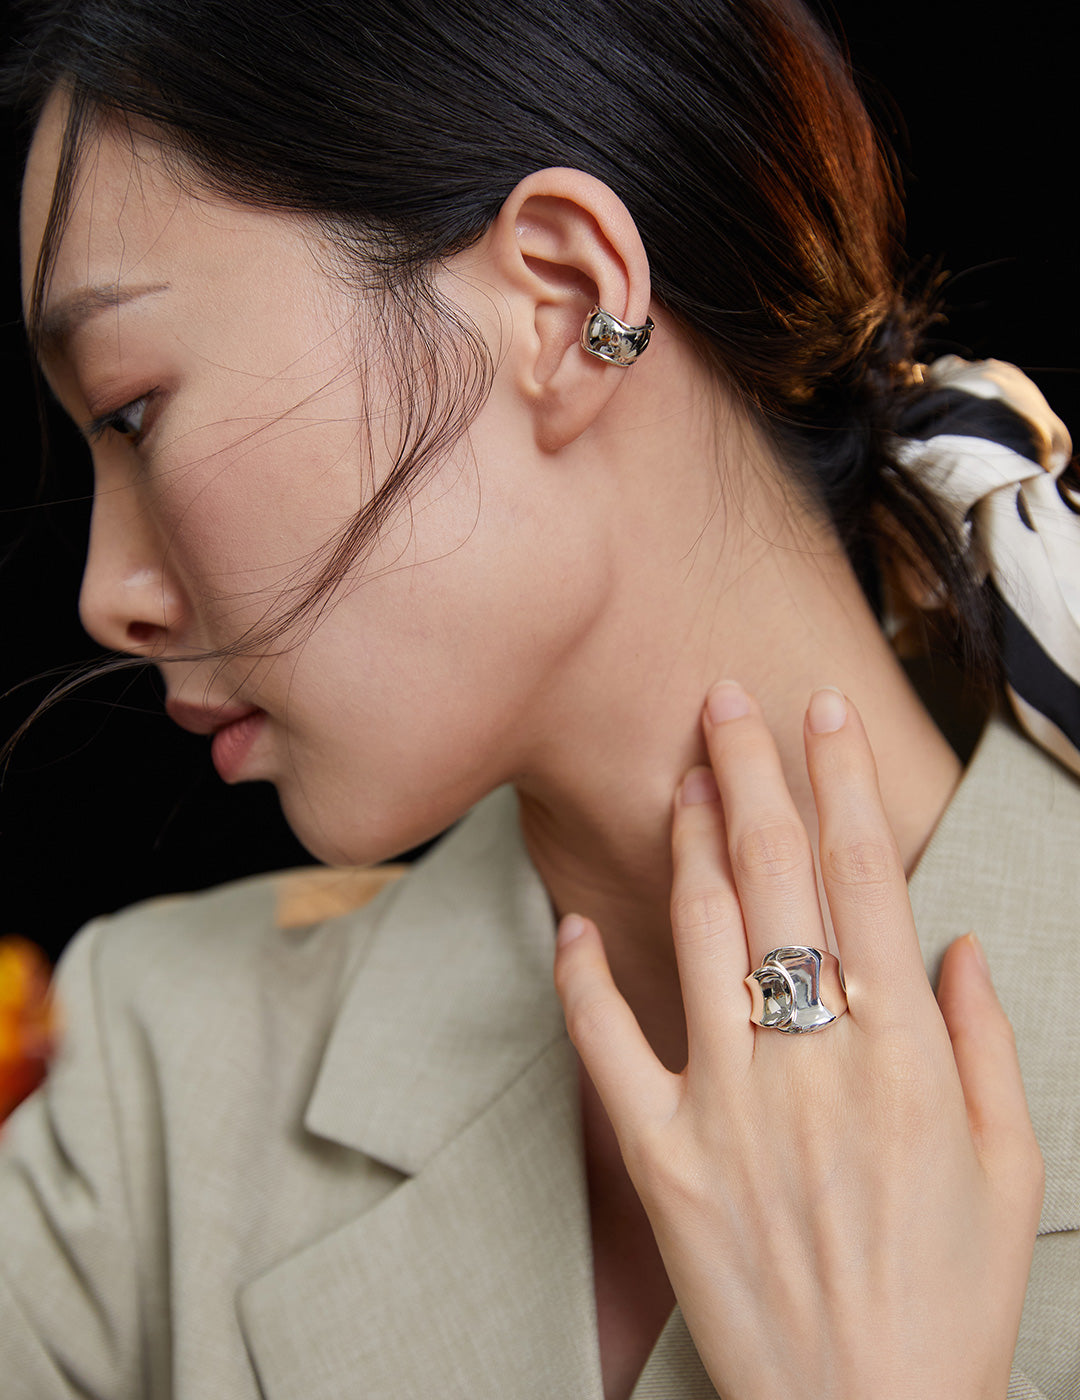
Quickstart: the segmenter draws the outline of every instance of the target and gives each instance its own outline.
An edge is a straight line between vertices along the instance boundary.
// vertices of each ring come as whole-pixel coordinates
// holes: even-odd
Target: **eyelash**
[[[86,437],[92,442],[97,442],[107,430],[112,430],[135,445],[139,443],[144,435],[145,429],[134,431],[124,426],[126,419],[131,415],[133,410],[145,409],[152,395],[151,391],[112,410],[91,421],[85,428]]]

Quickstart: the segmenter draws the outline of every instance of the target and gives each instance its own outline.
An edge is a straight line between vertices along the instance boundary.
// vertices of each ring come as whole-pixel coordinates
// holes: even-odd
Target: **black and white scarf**
[[[1073,456],[1069,433],[1033,382],[1014,365],[996,360],[968,362],[950,354],[921,369],[930,393],[920,403],[913,426],[908,424],[897,455],[903,466],[927,484],[963,533],[975,569],[1000,598],[1006,694],[1023,728],[1074,773],[1080,775],[1080,491],[1073,473],[1065,474]]]

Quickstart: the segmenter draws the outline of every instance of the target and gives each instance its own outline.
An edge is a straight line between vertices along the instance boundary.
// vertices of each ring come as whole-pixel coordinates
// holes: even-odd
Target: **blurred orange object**
[[[50,990],[51,967],[42,952],[32,941],[16,936],[0,937],[0,1123],[42,1081],[56,1041],[57,1016]]]

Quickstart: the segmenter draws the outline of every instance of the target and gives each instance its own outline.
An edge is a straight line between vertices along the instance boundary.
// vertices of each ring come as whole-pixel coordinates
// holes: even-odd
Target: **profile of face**
[[[256,209],[177,182],[153,140],[102,124],[87,144],[44,301],[44,370],[63,407],[91,437],[96,497],[80,611],[87,629],[104,647],[159,658],[169,700],[205,711],[205,729],[254,706],[262,715],[221,758],[229,779],[273,781],[291,826],[315,855],[332,862],[382,859],[440,831],[487,791],[524,770],[557,722],[560,663],[605,604],[608,568],[598,543],[603,502],[568,513],[559,473],[539,450],[509,355],[501,359],[491,395],[469,433],[416,489],[324,609],[267,649],[243,645],[303,590],[316,563],[389,471],[400,442],[399,398],[378,352],[365,296],[335,272],[329,243],[301,217]],[[47,106],[30,152],[23,197],[24,283],[28,296],[57,170],[66,105],[58,95]],[[463,278],[450,269],[445,284],[503,349],[508,332],[482,274]]]

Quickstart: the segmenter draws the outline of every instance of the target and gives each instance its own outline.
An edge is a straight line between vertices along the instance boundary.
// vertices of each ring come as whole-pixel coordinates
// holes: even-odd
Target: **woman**
[[[891,178],[841,60],[795,5],[746,1],[731,6],[313,7],[73,5],[31,45],[29,97],[41,110],[23,191],[27,324],[50,384],[93,444],[97,493],[81,615],[98,642],[159,666],[175,720],[209,735],[224,780],[271,779],[294,831],[323,861],[366,864],[401,853],[470,813],[415,871],[353,915],[282,930],[265,881],[103,920],[75,940],[60,976],[69,1033],[45,1091],[18,1111],[4,1139],[0,1337],[14,1395],[830,1395],[1069,1395],[1080,1385],[1077,1106],[1058,1097],[1080,1059],[1075,1030],[1047,1013],[1043,988],[1077,972],[1071,840],[1080,833],[1071,716],[991,643],[997,630],[1070,655],[1066,602],[1049,622],[1030,603],[1058,585],[1075,514],[1060,479],[1070,451],[1062,425],[1010,366],[919,365],[928,307],[900,284]],[[996,716],[965,775],[882,630],[929,611],[1055,753],[1051,758]],[[1026,1084],[971,925],[978,926],[1018,1030]]]

